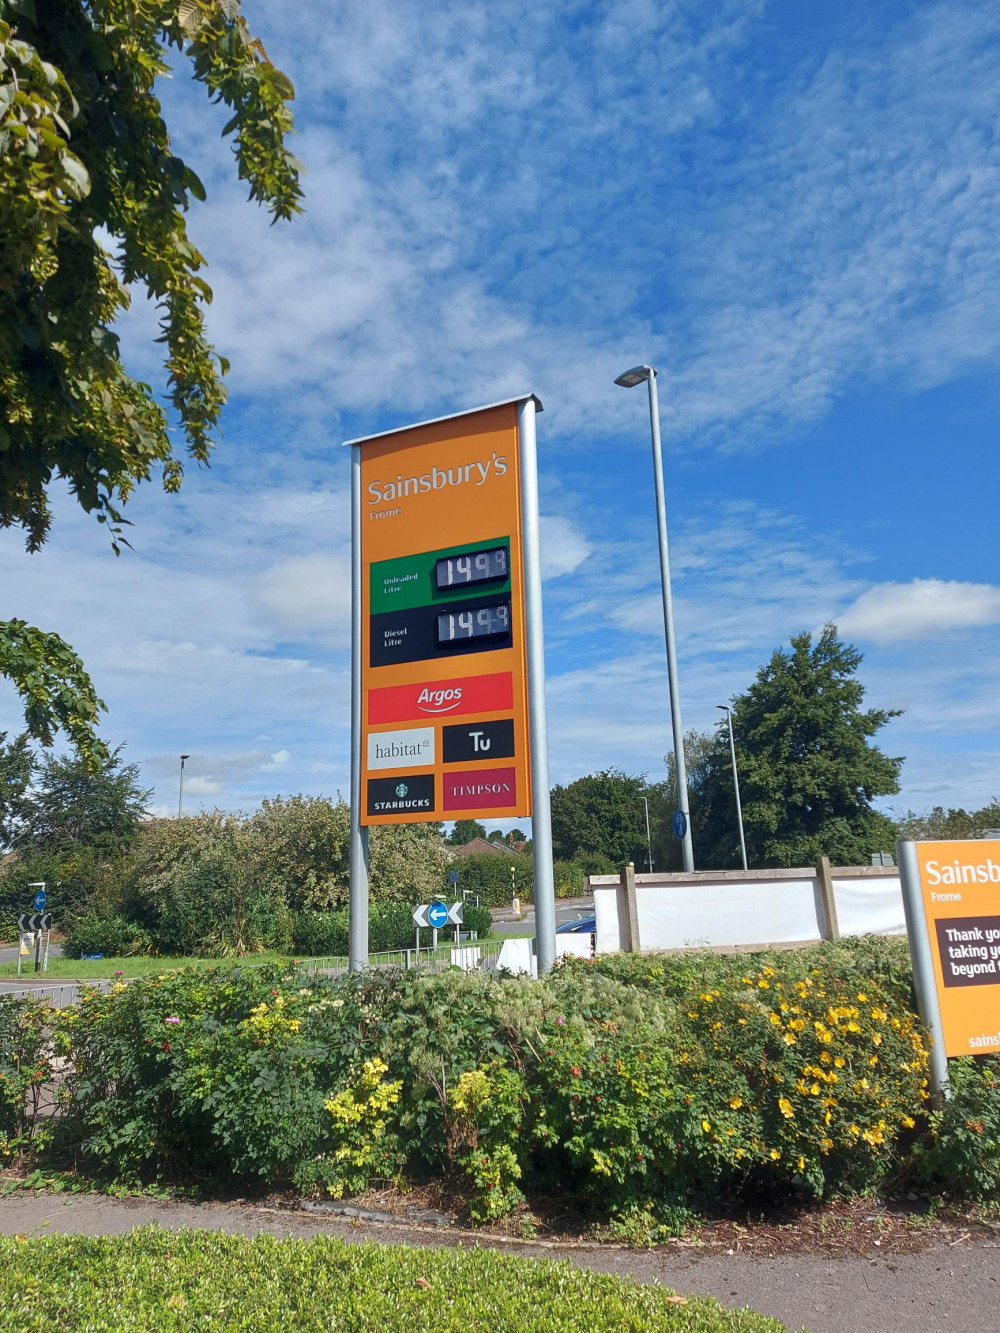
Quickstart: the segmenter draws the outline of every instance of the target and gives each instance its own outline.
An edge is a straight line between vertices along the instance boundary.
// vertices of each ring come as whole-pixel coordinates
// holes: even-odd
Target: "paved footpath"
[[[566,1247],[521,1243],[499,1245],[505,1252],[571,1260],[575,1264],[648,1282],[657,1280],[685,1294],[709,1294],[730,1307],[746,1306],[782,1319],[793,1331],[804,1327],[811,1333],[981,1333],[1000,1328],[1000,1243],[977,1240],[933,1243],[917,1253],[832,1256],[814,1253],[766,1258],[665,1248],[649,1251],[594,1246]],[[245,1205],[205,1204],[86,1196],[43,1195],[0,1198],[0,1235],[122,1234],[138,1224],[156,1222],[167,1227],[198,1227],[250,1235],[260,1232],[305,1237],[327,1232],[352,1241],[368,1239],[428,1246],[484,1243],[469,1234],[382,1224],[362,1224],[305,1213]]]

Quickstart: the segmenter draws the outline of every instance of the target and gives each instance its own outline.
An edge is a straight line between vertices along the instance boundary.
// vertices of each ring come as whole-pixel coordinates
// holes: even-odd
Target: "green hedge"
[[[489,907],[509,906],[512,897],[511,886],[511,872],[513,868],[515,893],[524,901],[530,901],[533,890],[533,858],[528,852],[514,855],[484,852],[456,858],[447,869],[459,873],[458,893],[466,891],[479,896],[481,903]],[[449,894],[453,891],[445,876],[442,883],[442,893]]]
[[[349,951],[349,913],[347,908],[335,911],[303,913],[296,922],[294,939],[296,950],[304,956],[346,956]],[[415,944],[416,932],[412,918],[413,906],[402,903],[375,903],[369,905],[369,951],[373,953],[410,948]],[[476,931],[479,939],[486,939],[492,932],[492,917],[487,907],[478,908],[466,905],[462,931]],[[432,940],[432,930],[421,929],[421,946],[429,946]]]
[[[348,1328],[354,1333],[466,1333],[470,1330],[516,1330],[520,1333],[616,1333],[628,1329],[675,1333],[781,1333],[783,1324],[749,1311],[731,1311],[706,1298],[690,1298],[682,1305],[671,1302],[669,1288],[639,1285],[561,1263],[535,1261],[484,1250],[425,1249],[349,1242],[326,1236],[297,1240],[260,1235],[253,1238],[192,1230],[171,1231],[145,1225],[124,1236],[97,1238],[54,1236],[24,1241],[0,1238],[0,1326],[24,1333],[70,1327],[112,1333],[166,1333],[206,1326],[228,1330],[296,1329],[316,1333]]]

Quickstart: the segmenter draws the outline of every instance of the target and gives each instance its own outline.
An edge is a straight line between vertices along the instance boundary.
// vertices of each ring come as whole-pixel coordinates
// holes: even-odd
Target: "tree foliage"
[[[23,803],[21,845],[29,844],[41,849],[64,849],[71,845],[115,848],[135,838],[153,790],[141,788],[138,764],[124,764],[122,757],[123,746],[119,746],[95,769],[80,756],[45,757],[30,795]]]
[[[893,847],[896,831],[893,821],[873,807],[874,799],[898,792],[902,758],[888,758],[871,740],[898,712],[862,708],[865,689],[855,676],[863,655],[838,637],[835,626],[827,624],[815,642],[808,632],[792,638],[790,650],[777,649],[746,692],[733,700],[732,712],[748,857],[751,867],[812,865],[824,853],[838,864],[866,864],[871,852]],[[734,794],[728,742],[721,722],[716,746],[706,748],[691,800],[696,863],[704,868],[740,865]]]
[[[28,743],[29,739],[26,733],[17,737],[8,744],[7,732],[0,732],[0,849],[9,848],[21,830],[27,792],[36,766],[36,758]]]
[[[487,835],[485,826],[478,821],[471,819],[460,819],[455,821],[454,826],[446,841],[449,846],[463,846],[477,837],[485,839]]]
[[[114,320],[129,306],[131,289],[143,289],[159,310],[168,397],[193,459],[207,463],[225,395],[222,379],[228,365],[206,340],[203,309],[213,295],[201,272],[205,262],[186,234],[185,212],[206,194],[195,173],[175,154],[154,88],[173,51],[183,54],[208,94],[234,113],[222,133],[232,138],[239,176],[276,219],[289,217],[299,208],[299,166],[286,148],[293,88],[248,29],[236,0],[0,0],[0,527],[20,526],[30,552],[42,547],[50,527],[49,487],[61,477],[81,507],[109,527],[116,552],[122,539],[122,506],[136,486],[158,471],[167,492],[179,489],[184,466],[169,434],[167,414],[150,387],[129,375],[121,362]],[[93,729],[100,703],[78,660],[62,641],[16,622],[0,625],[0,673],[11,676],[25,700],[29,731],[45,744],[60,726],[93,762],[104,755]]]
[[[631,776],[613,768],[578,779],[566,786],[555,786],[551,793],[553,851],[556,859],[567,861],[589,859],[603,863],[609,861],[617,867],[631,861],[640,866],[646,863],[645,809],[643,803],[648,787],[644,776]]]
[[[1000,829],[1000,800],[994,799],[979,810],[967,811],[963,808],[951,808],[946,811],[940,805],[922,814],[907,811],[899,816],[897,821],[898,837],[916,840],[959,840],[981,838],[990,830]]]

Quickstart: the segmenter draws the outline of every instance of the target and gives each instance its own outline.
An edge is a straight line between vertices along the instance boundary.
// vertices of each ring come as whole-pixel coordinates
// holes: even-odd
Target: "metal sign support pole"
[[[367,969],[369,940],[369,875],[368,830],[360,822],[363,796],[361,778],[362,712],[362,664],[363,642],[361,530],[362,520],[361,449],[357,444],[351,448],[352,504],[352,592],[351,753],[349,926],[349,970],[356,971]]]
[[[549,782],[539,523],[535,400],[529,397],[518,406],[518,429],[520,445],[520,480],[523,544],[528,707],[532,801],[532,832],[537,963],[539,975],[549,972],[556,959],[556,925]]]
[[[930,1063],[931,1083],[937,1098],[949,1097],[948,1065],[929,934],[925,910],[915,841],[897,841],[896,848],[918,1009],[931,1037]]]

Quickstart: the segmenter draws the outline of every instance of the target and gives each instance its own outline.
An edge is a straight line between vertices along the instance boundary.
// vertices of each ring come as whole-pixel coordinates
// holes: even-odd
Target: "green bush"
[[[511,855],[501,852],[492,853],[482,852],[458,858],[450,864],[449,871],[458,871],[460,877],[458,887],[460,893],[468,892],[479,897],[481,904],[487,907],[508,906],[512,897],[511,871],[514,871],[514,893],[524,901],[530,900],[533,890],[533,858],[527,853]],[[442,895],[452,896],[454,889],[442,875],[441,888]]]
[[[87,913],[77,917],[71,921],[62,949],[63,955],[71,959],[80,959],[86,955],[99,954],[117,957],[122,957],[144,953],[148,950],[150,942],[148,934],[136,923],[119,916],[103,918],[95,913]]]
[[[49,1012],[48,1007],[33,999],[0,995],[0,1167],[17,1157],[30,1146],[39,1126],[39,1104],[42,1087],[51,1077],[47,1027]]]
[[[675,1304],[667,1287],[641,1285],[567,1264],[525,1259],[494,1251],[356,1244],[326,1235],[303,1240],[144,1226],[117,1237],[51,1236],[29,1240],[0,1238],[0,1325],[30,1333],[65,1327],[100,1329],[110,1333],[175,1333],[210,1326],[233,1331],[293,1328],[309,1333],[348,1328],[354,1333],[465,1333],[473,1329],[514,1330],[524,1333],[616,1333],[629,1329],[657,1333],[781,1333],[781,1323],[746,1310],[727,1310],[712,1299],[693,1297]]]
[[[346,956],[349,951],[349,914],[346,908],[336,911],[303,913],[296,921],[294,938],[296,950],[303,956]],[[382,903],[372,902],[369,911],[369,952],[376,953],[412,948],[416,940],[416,930],[412,917],[413,905],[392,902]],[[493,922],[488,908],[465,906],[463,931],[476,931],[480,940],[491,935]],[[421,929],[420,947],[428,947],[432,941],[431,929]]]
[[[966,1057],[949,1061],[949,1096],[942,1108],[931,1115],[932,1137],[916,1146],[918,1175],[933,1186],[948,1188],[972,1199],[995,1198],[1000,1194],[1000,1061],[995,1057]]]

